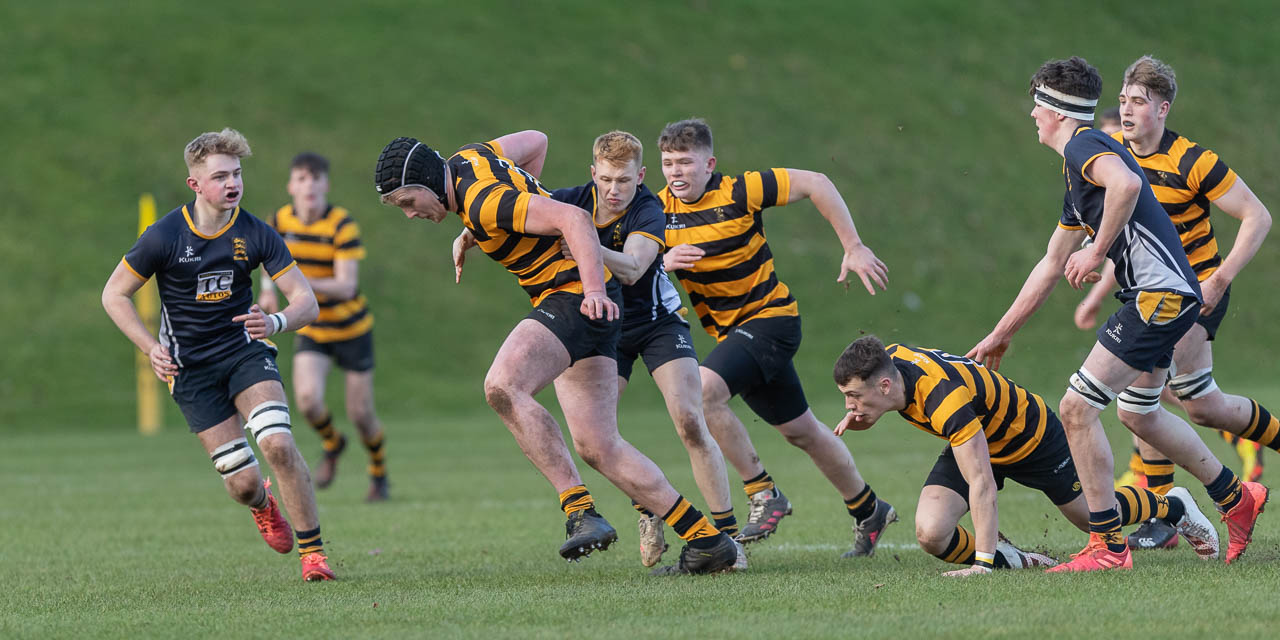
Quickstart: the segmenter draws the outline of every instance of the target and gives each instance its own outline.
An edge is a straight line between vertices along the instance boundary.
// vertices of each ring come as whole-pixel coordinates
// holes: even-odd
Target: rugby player
[[[1074,375],[1058,408],[1089,509],[1090,542],[1073,560],[1049,570],[1066,572],[1132,568],[1132,558],[1123,533],[1112,481],[1113,459],[1099,416],[1118,395],[1120,421],[1199,479],[1226,518],[1230,537],[1225,561],[1232,562],[1245,550],[1269,492],[1260,484],[1242,481],[1217,460],[1189,425],[1163,408],[1159,400],[1175,344],[1195,322],[1202,305],[1201,289],[1172,224],[1155,198],[1139,165],[1120,143],[1089,126],[1103,84],[1096,70],[1080,57],[1045,62],[1031,78],[1030,89],[1035,105],[1030,114],[1037,124],[1039,140],[1064,158],[1065,193],[1063,212],[1045,253],[994,330],[965,355],[997,370],[1014,334],[1046,299],[1062,273],[1074,289],[1094,280],[1106,257],[1116,262],[1122,307],[1099,330],[1094,348]]]
[[[1177,90],[1176,73],[1167,63],[1145,55],[1126,68],[1119,100],[1123,114],[1122,130],[1112,136],[1129,150],[1146,176],[1154,194],[1178,232],[1181,245],[1200,284],[1206,302],[1195,323],[1176,344],[1166,396],[1184,409],[1192,423],[1230,434],[1243,461],[1242,476],[1256,482],[1262,471],[1258,452],[1263,445],[1280,451],[1280,421],[1254,399],[1224,393],[1213,379],[1212,343],[1230,304],[1230,285],[1256,253],[1272,226],[1268,209],[1233,170],[1214,152],[1165,127]],[[1149,488],[1160,493],[1172,485],[1173,465],[1164,454],[1137,439]],[[1075,320],[1080,329],[1092,327],[1104,298],[1116,285],[1110,264],[1102,281],[1093,287],[1077,309]],[[1145,524],[1127,538],[1133,548],[1162,548],[1178,543],[1175,534],[1159,522]],[[1220,254],[1210,215],[1211,203],[1240,222],[1240,230],[1225,259]]]
[[[707,573],[730,570],[737,559],[737,546],[671,486],[658,467],[619,435],[616,420],[617,385],[616,347],[620,331],[618,282],[602,264],[599,241],[587,212],[552,199],[538,181],[546,155],[547,136],[531,130],[503,136],[490,142],[466,145],[447,160],[414,138],[393,139],[381,152],[375,170],[375,186],[384,203],[401,209],[407,217],[440,222],[451,212],[459,214],[472,242],[518,277],[534,308],[508,335],[484,380],[485,398],[509,429],[525,454],[560,494],[560,505],[566,516],[566,540],[559,555],[573,561],[616,542],[616,532],[594,508],[594,500],[582,482],[554,418],[532,396],[553,382],[578,455],[640,505],[658,514],[687,542],[678,563],[655,570],[656,574]],[[563,257],[560,244],[568,243],[574,259]]]
[[[239,207],[244,188],[240,159],[251,154],[245,136],[230,128],[198,136],[186,146],[184,155],[194,200],[171,211],[143,233],[115,269],[103,290],[102,304],[116,325],[149,358],[156,376],[167,382],[172,396],[208,454],[233,500],[248,506],[264,540],[276,551],[287,554],[293,547],[293,531],[280,512],[243,431],[247,428],[277,475],[285,508],[294,521],[304,581],[333,580],[324,552],[310,474],[292,436],[289,411],[270,335],[305,326],[317,317],[316,298],[279,235],[267,225]],[[131,301],[135,292],[154,275],[163,308],[158,339],[147,331]],[[273,279],[289,303],[284,309],[267,315],[253,300],[252,271],[260,266]]]
[[[859,474],[850,451],[810,410],[792,360],[801,342],[801,324],[797,302],[775,273],[773,256],[764,236],[762,210],[808,198],[832,227],[844,250],[837,282],[845,283],[850,272],[858,276],[869,293],[875,294],[874,284],[885,288],[887,268],[861,240],[842,196],[826,175],[810,171],[778,168],[729,176],[717,172],[711,128],[700,118],[668,123],[658,140],[666,186],[659,194],[667,216],[665,269],[676,271],[705,330],[719,342],[700,365],[704,414],[710,431],[743,480],[751,507],[738,539],[747,543],[771,536],[792,507],[764,467],[741,420],[729,409],[730,398],[740,395],[753,412],[807,454],[840,494],[853,520],[854,546],[844,557],[870,556],[885,528],[898,518],[892,506],[877,496]]]
[[[359,261],[367,257],[358,225],[346,209],[328,203],[329,163],[325,156],[306,151],[293,157],[287,189],[293,201],[279,208],[267,221],[282,236],[315,293],[320,311],[316,321],[298,331],[294,341],[293,376],[295,402],[322,440],[323,456],[315,474],[315,487],[325,489],[335,480],[337,460],[347,445],[346,437],[333,426],[331,413],[325,403],[325,382],[332,362],[344,371],[346,411],[369,455],[370,486],[365,500],[371,503],[388,499],[384,432],[375,411],[373,381],[374,357],[372,329],[374,320],[359,286]],[[272,280],[263,273],[258,304],[269,313],[278,310],[278,300]]]
[[[998,533],[997,494],[1007,478],[1044,493],[1073,525],[1087,532],[1090,518],[1061,423],[1040,397],[998,373],[968,359],[937,350],[894,344],[886,346],[873,336],[863,336],[848,346],[836,361],[833,374],[849,412],[835,429],[836,435],[870,428],[887,412],[896,411],[911,425],[948,441],[927,478],[916,509],[916,537],[923,550],[945,561],[970,566],[943,575],[959,577],[989,573],[994,568],[1052,567],[1057,563],[1045,555],[1019,550]],[[1207,559],[1218,556],[1218,535],[1212,524],[1200,511],[1186,489],[1177,486],[1164,497],[1142,488],[1127,486],[1114,491],[1121,521],[1127,525],[1155,517],[1184,533],[1200,557]],[[972,510],[973,534],[958,524],[960,517]]]

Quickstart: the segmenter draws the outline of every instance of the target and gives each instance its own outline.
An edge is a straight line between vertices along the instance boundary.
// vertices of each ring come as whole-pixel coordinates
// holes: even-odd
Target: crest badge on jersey
[[[234,271],[229,270],[199,273],[196,290],[196,301],[214,302],[223,300],[231,296],[231,290],[234,279]]]
[[[248,261],[247,250],[247,244],[245,239],[240,237],[235,237],[233,240],[233,260]]]

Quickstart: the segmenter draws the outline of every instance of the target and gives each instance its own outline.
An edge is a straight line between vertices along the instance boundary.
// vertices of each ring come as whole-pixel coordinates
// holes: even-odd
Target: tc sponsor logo
[[[199,274],[196,290],[196,301],[214,302],[223,300],[230,297],[232,284],[234,280],[234,272],[230,270],[223,270],[203,273]]]

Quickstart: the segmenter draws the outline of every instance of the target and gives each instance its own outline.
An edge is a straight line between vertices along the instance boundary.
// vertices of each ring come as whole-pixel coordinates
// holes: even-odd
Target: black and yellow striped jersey
[[[667,216],[666,246],[693,244],[707,253],[690,268],[676,271],[705,330],[718,340],[723,340],[731,328],[752,319],[783,316],[798,316],[798,304],[787,287],[775,274],[773,257],[765,236],[762,213],[765,208],[788,204],[791,179],[786,169],[776,168],[762,172],[750,171],[735,177],[713,174],[702,197],[695,203],[687,203],[672,195],[668,186],[658,194]]]
[[[561,291],[582,295],[583,289],[576,261],[562,257],[560,237],[525,233],[525,224],[529,202],[535,196],[551,195],[536,179],[503,155],[501,145],[495,141],[465,145],[447,160],[462,221],[485,253],[515,275],[535,306],[552,293]],[[605,282],[613,277],[605,268]]]
[[[1166,128],[1156,152],[1146,156],[1138,155],[1120,132],[1113,134],[1133,155],[1144,172],[1155,196],[1170,217],[1177,231],[1189,261],[1199,281],[1204,281],[1218,269],[1222,261],[1210,219],[1210,203],[1226,194],[1237,180],[1237,175],[1213,152]]]
[[[304,275],[309,279],[334,277],[334,260],[360,260],[366,257],[366,251],[362,243],[358,226],[346,209],[332,206],[314,222],[308,224],[299,219],[291,204],[279,208],[268,222],[284,239]],[[298,330],[299,334],[321,343],[345,341],[359,337],[370,331],[374,321],[363,294],[358,291],[352,299],[338,300],[317,292],[315,296],[319,307],[319,315],[313,323]]]
[[[1011,464],[1024,459],[1034,451],[1044,437],[1051,412],[1041,397],[1018,385],[1001,374],[969,359],[937,350],[892,344],[885,347],[904,381],[907,407],[899,412],[908,422],[929,433],[949,441],[952,447],[963,444],[982,431],[986,439],[992,464]]]

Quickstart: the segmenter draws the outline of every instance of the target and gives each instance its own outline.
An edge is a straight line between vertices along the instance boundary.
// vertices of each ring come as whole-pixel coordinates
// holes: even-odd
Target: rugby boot
[[[251,514],[262,537],[271,548],[282,554],[290,552],[293,548],[294,535],[292,530],[286,519],[282,515],[275,500],[270,491],[271,483],[268,477],[264,482],[264,489],[267,494],[267,505],[260,509],[251,509]]]
[[[345,436],[339,435],[339,444],[333,451],[325,450],[322,459],[317,466],[314,476],[314,482],[317,489],[324,489],[329,487],[332,483],[336,475],[336,468],[338,459],[345,449],[347,442]]]
[[[1186,488],[1182,487],[1175,487],[1166,494],[1169,499],[1177,499],[1183,504],[1185,512],[1183,516],[1175,525],[1177,532],[1182,534],[1201,559],[1207,560],[1217,558],[1220,544],[1218,533],[1212,522],[1203,514]]]
[[[1242,482],[1241,487],[1241,499],[1231,510],[1222,515],[1222,520],[1226,522],[1229,535],[1227,552],[1225,562],[1229,564],[1237,559],[1244,553],[1251,541],[1257,518],[1262,513],[1269,498],[1269,491],[1267,487],[1255,482]]]
[[[1175,527],[1163,521],[1153,518],[1144,522],[1131,534],[1125,539],[1129,548],[1137,550],[1162,549],[1171,549],[1177,546],[1180,540],[1178,532]]]
[[[646,516],[642,514],[638,523],[641,559],[643,567],[651,567],[657,564],[665,551],[669,548],[664,538],[664,523],[662,518],[656,515]]]
[[[720,573],[733,570],[738,557],[739,544],[725,534],[720,532],[718,542],[710,549],[698,549],[686,544],[682,550],[677,563],[657,568],[650,573],[654,576],[663,576]]]
[[[616,530],[601,516],[592,509],[575,512],[566,519],[566,542],[559,548],[559,554],[568,561],[576,560],[589,555],[596,550],[606,550],[617,538]]]
[[[371,476],[370,487],[364,502],[372,503],[385,501],[389,499],[389,484],[386,476]]]
[[[1072,555],[1073,559],[1069,562],[1047,569],[1046,572],[1053,573],[1082,572],[1116,569],[1132,569],[1132,555],[1127,546],[1122,552],[1118,553],[1109,551],[1105,542],[1095,533],[1090,533],[1089,544],[1081,551]]]
[[[875,510],[871,516],[860,521],[853,525],[854,544],[851,550],[842,554],[842,558],[865,557],[870,557],[874,555],[875,547],[887,526],[897,521],[898,517],[896,511],[893,506],[878,498]]]
[[[733,540],[737,550],[737,555],[732,568],[733,571],[744,571],[748,569],[748,561],[745,546],[740,542]]]
[[[1026,551],[1019,548],[1015,545],[1002,533],[998,532],[996,551],[997,557],[1003,557],[1008,567],[1000,566],[998,562],[996,568],[1020,569],[1035,568],[1046,568],[1055,566],[1059,563],[1048,555],[1033,551]]]
[[[333,572],[329,567],[327,563],[327,557],[320,552],[312,552],[301,555],[301,567],[303,580],[308,582],[317,581],[325,581],[334,580],[335,576]]]
[[[747,521],[737,536],[737,540],[745,544],[765,539],[776,531],[780,520],[793,512],[791,504],[783,494],[776,488],[758,492],[749,496],[750,509]]]

